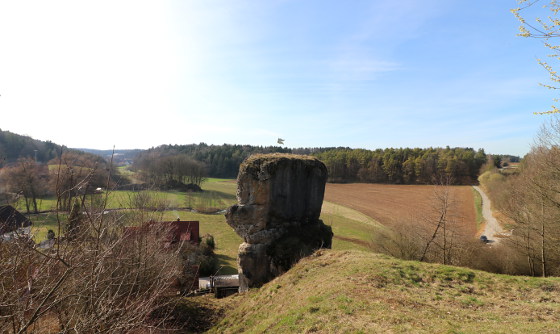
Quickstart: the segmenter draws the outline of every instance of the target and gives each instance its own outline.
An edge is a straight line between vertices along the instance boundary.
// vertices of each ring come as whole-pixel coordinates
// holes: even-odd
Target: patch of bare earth
[[[348,207],[364,214],[389,227],[410,223],[417,223],[422,222],[423,218],[434,214],[434,210],[436,186],[428,185],[395,185],[354,183],[352,184],[327,184],[325,194],[325,200],[331,202]],[[466,233],[476,235],[476,215],[472,191],[470,186],[451,186],[451,194],[452,204],[450,208],[452,216],[458,220]]]

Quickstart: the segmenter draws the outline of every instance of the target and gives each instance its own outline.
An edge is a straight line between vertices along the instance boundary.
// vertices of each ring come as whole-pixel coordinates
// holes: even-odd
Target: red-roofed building
[[[187,242],[196,246],[200,243],[199,236],[199,221],[182,221],[179,219],[175,221],[155,222],[147,222],[139,226],[125,227],[124,234],[125,238],[131,238],[128,240],[152,240],[155,242],[162,242],[162,249],[173,249],[173,245]],[[198,275],[199,265],[193,264],[186,270],[191,274],[192,281],[184,284],[188,291],[198,288],[199,273]],[[169,285],[176,288],[181,285],[177,279]]]
[[[184,221],[178,220],[176,221],[162,222],[162,224],[168,224],[171,226],[170,230],[172,235],[171,238],[171,243],[181,242],[186,241],[197,244],[199,243],[199,221]]]
[[[167,244],[174,244],[180,242],[189,242],[193,244],[199,244],[199,221],[185,221],[177,220],[175,221],[153,222],[144,223],[142,226],[126,227],[125,231],[125,235],[130,236],[135,236],[142,233],[147,233],[156,234],[163,232],[167,234],[166,236],[162,236],[162,240]]]

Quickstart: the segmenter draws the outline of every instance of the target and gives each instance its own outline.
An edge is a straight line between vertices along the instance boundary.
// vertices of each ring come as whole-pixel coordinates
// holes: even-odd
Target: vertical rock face
[[[323,163],[313,157],[284,154],[252,155],[241,165],[237,181],[238,188],[237,193],[238,204],[230,207],[226,213],[227,222],[245,241],[239,246],[239,259],[240,289],[245,290],[250,287],[258,287],[286,271],[301,258],[310,254],[318,248],[330,248],[333,234],[331,228],[327,226],[319,219],[327,177],[327,169]]]

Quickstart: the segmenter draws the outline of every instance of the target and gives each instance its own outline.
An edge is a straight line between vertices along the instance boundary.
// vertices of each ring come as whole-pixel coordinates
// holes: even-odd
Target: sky
[[[549,110],[555,93],[540,86],[549,76],[535,60],[548,54],[540,40],[517,37],[518,22],[509,10],[518,6],[515,0],[372,0],[368,1],[296,0],[102,1],[18,1],[0,0],[0,129],[76,148],[118,149],[149,148],[164,144],[226,144],[274,145],[282,137],[287,147],[346,147],[371,149],[393,147],[463,147],[482,148],[488,153],[523,155],[528,152],[540,127],[551,116],[537,116],[532,113]]]

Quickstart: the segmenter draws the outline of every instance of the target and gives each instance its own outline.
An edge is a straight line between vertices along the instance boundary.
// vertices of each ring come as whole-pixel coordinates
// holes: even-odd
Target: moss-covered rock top
[[[268,164],[273,164],[283,160],[296,160],[309,161],[320,162],[318,159],[312,156],[282,153],[272,153],[268,154],[255,154],[248,157],[240,166],[240,171],[245,169],[249,166],[260,166],[264,161]]]

